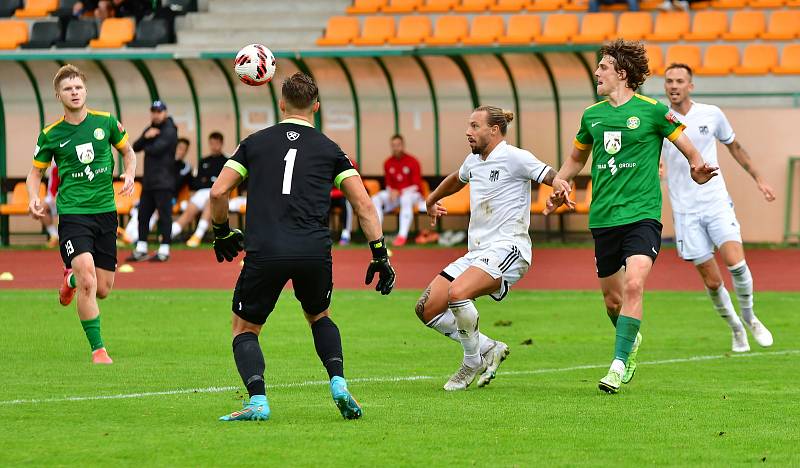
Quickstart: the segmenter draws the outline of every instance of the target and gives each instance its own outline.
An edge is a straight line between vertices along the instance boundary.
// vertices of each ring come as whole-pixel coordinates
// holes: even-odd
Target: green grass
[[[800,336],[796,323],[800,294],[759,293],[756,298],[763,321],[772,329],[777,343],[769,350],[760,350],[753,340],[751,357],[727,357],[731,336],[702,293],[648,293],[640,358],[644,362],[717,355],[718,359],[641,365],[634,381],[615,396],[599,393],[595,383],[604,375],[613,350],[613,335],[598,292],[514,292],[502,303],[479,300],[483,331],[510,344],[513,352],[490,387],[452,394],[440,388],[460,362],[461,347],[420,324],[413,313],[417,291],[396,291],[387,298],[371,292],[336,291],[332,308],[344,340],[346,373],[353,393],[365,407],[365,417],[358,421],[344,421],[332,403],[308,328],[291,294],[286,292],[262,334],[273,419],[263,423],[221,423],[216,418],[240,407],[241,392],[235,390],[144,396],[135,398],[10,404],[9,400],[58,399],[241,385],[230,350],[230,293],[223,291],[116,291],[102,304],[104,339],[116,364],[108,367],[90,366],[88,347],[73,310],[59,307],[54,291],[0,292],[3,337],[0,341],[0,465],[166,466],[253,465],[291,466],[474,465],[519,466],[542,465],[729,465],[768,462],[783,466],[800,464],[800,373],[797,365]],[[389,377],[423,378],[390,382]],[[500,320],[512,321],[510,326],[494,326]],[[593,364],[596,368],[563,369]]]

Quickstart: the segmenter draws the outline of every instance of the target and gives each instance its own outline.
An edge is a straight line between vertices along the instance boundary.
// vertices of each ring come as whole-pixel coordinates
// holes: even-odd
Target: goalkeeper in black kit
[[[302,73],[297,73],[283,81],[280,105],[282,119],[278,124],[254,133],[242,141],[212,187],[211,200],[215,253],[218,261],[232,261],[241,250],[245,250],[244,264],[233,293],[233,353],[237,368],[250,396],[243,409],[221,417],[222,421],[265,420],[270,416],[264,381],[265,364],[258,337],[285,284],[292,279],[295,297],[299,300],[312,331],[317,353],[328,373],[333,400],[344,418],[355,419],[362,417],[362,408],[349,392],[344,376],[343,355],[339,330],[330,317],[330,304],[333,287],[330,231],[328,225],[331,185],[340,188],[352,205],[370,245],[373,257],[367,270],[366,284],[371,284],[377,274],[376,290],[387,296],[395,284],[395,272],[390,264],[377,214],[358,173],[339,146],[313,127],[313,114],[319,110],[318,89],[312,78]],[[250,177],[246,214],[247,236],[228,225],[228,200],[230,191]]]

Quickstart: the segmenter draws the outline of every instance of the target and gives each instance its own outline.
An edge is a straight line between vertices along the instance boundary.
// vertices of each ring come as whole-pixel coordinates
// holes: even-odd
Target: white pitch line
[[[213,386],[211,387],[125,394],[86,396],[72,396],[56,398],[36,399],[21,399],[0,401],[0,405],[13,405],[60,402],[110,400],[201,393],[218,393],[237,390],[242,387],[236,386]],[[800,354],[800,350],[785,350],[781,351],[741,354],[710,355],[641,362],[640,365],[661,365],[716,360],[732,358],[749,358]],[[420,375],[420,376],[356,378],[347,380],[352,383],[378,383],[409,382],[445,378],[441,377]],[[578,370],[605,368],[606,364],[565,367],[503,372],[502,375],[524,375],[568,372]],[[329,381],[305,381],[301,382],[267,385],[268,389],[293,388],[326,385]]]

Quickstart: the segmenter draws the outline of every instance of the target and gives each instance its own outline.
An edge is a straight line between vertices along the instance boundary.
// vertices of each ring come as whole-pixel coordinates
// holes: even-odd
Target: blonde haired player
[[[491,106],[482,106],[475,109],[470,116],[466,133],[471,150],[458,171],[451,174],[431,193],[426,202],[433,223],[448,212],[439,200],[459,191],[470,183],[470,217],[467,254],[452,263],[433,279],[416,304],[416,313],[422,322],[446,336],[461,343],[464,350],[464,357],[460,368],[444,386],[445,391],[464,390],[477,378],[479,387],[487,385],[495,376],[498,367],[509,353],[507,345],[481,334],[478,325],[479,313],[473,302],[476,298],[488,295],[500,302],[511,288],[528,271],[531,261],[531,240],[529,234],[531,180],[552,186],[556,172],[529,152],[508,144],[505,140],[508,125],[513,119],[513,113]]]

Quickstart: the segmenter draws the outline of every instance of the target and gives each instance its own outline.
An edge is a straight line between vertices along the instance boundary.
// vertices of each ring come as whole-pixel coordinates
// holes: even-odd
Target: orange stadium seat
[[[734,67],[739,66],[739,50],[738,46],[732,45],[723,45],[715,44],[707,47],[705,51],[702,66],[695,71],[699,75],[726,75],[730,74]]]
[[[431,45],[450,45],[458,43],[469,34],[469,26],[467,17],[460,15],[445,15],[437,18],[433,35],[425,39],[425,43]]]
[[[530,211],[534,214],[542,214],[542,211],[546,208],[546,203],[553,191],[552,187],[544,184],[539,184],[536,197],[532,197],[532,201]],[[575,183],[571,182],[572,190],[569,197],[573,202],[576,201],[576,196]],[[570,210],[565,205],[561,205],[553,214],[561,214]]]
[[[766,32],[761,34],[761,39],[770,40],[783,40],[788,41],[800,37],[800,10],[783,10],[771,12]]]
[[[789,7],[800,7],[800,0],[787,0],[786,2],[786,6]]]
[[[690,17],[688,12],[665,12],[657,15],[653,33],[647,35],[645,38],[649,41],[672,42],[677,41],[685,34],[689,32],[690,28]]]
[[[790,44],[784,46],[782,51],[780,65],[773,67],[773,73],[778,74],[800,74],[800,44]]]
[[[412,13],[422,4],[422,0],[390,0],[388,4],[382,8],[382,11],[386,13]]]
[[[14,187],[13,191],[8,203],[0,205],[0,215],[28,215],[29,199],[25,182],[18,182]],[[39,198],[44,199],[46,192],[46,187],[44,183],[40,183]]]
[[[7,20],[5,21],[0,21],[0,49],[15,49],[20,45],[27,42],[29,38],[28,33],[28,26],[26,22],[23,21]]]
[[[16,10],[15,17],[22,18],[43,17],[58,9],[58,0],[26,0],[24,8]]]
[[[431,13],[446,13],[453,9],[459,2],[459,0],[426,0],[425,3],[418,7],[418,11],[422,12]]]
[[[395,25],[394,18],[390,16],[369,16],[365,18],[362,32],[360,36],[353,39],[352,42],[354,45],[365,46],[373,46],[384,45],[391,38],[395,36]]]
[[[140,199],[142,188],[142,184],[138,181],[134,181],[134,190],[132,196],[124,196],[119,193],[123,186],[124,182],[120,180],[113,182],[113,187],[115,199],[116,207],[118,215],[128,215],[135,204]]]
[[[462,43],[469,45],[490,45],[497,41],[500,37],[504,35],[505,24],[502,16],[490,15],[492,16],[475,16],[472,22],[469,36],[462,39]]]
[[[553,11],[557,11],[561,9],[564,4],[567,0],[534,0],[527,5],[527,10],[530,11],[542,12]]]
[[[627,40],[643,40],[648,34],[652,33],[653,27],[652,17],[650,13],[644,12],[623,12],[619,17],[617,32],[617,37],[623,38]]]
[[[386,2],[386,0],[354,0],[352,6],[346,8],[346,12],[349,14],[370,14],[379,12]]]
[[[660,74],[664,67],[664,59],[663,52],[661,46],[657,45],[645,45],[646,53],[648,58],[648,62],[651,74],[656,75]]]
[[[374,196],[381,190],[379,181],[375,179],[363,179],[362,181],[370,197]]]
[[[329,18],[323,37],[316,40],[317,45],[326,46],[335,46],[348,45],[359,33],[359,22],[357,18],[340,16],[334,16]]]
[[[664,63],[666,67],[673,63],[683,63],[688,65],[693,69],[698,69],[701,64],[701,52],[699,46],[689,45],[672,45],[668,47]]]
[[[479,13],[487,11],[494,2],[494,0],[461,0],[461,2],[455,6],[454,11],[461,12],[475,13]]]
[[[585,191],[583,200],[576,203],[575,213],[582,214],[588,214],[589,212],[592,199],[592,180],[590,179],[586,188]]]
[[[509,16],[506,34],[498,38],[497,42],[500,44],[510,45],[519,44],[528,44],[538,39],[541,34],[541,18],[537,15],[529,15],[522,14]]]
[[[495,4],[490,7],[490,10],[494,12],[519,12],[525,10],[531,2],[530,0],[497,0]]]
[[[711,7],[717,9],[732,9],[739,10],[745,8],[747,5],[747,0],[711,0]]]
[[[639,3],[640,10],[644,11],[648,11],[659,10],[663,4],[663,0],[644,0]],[[694,8],[694,3],[691,7]]]
[[[135,22],[130,18],[108,18],[102,22],[99,38],[93,39],[89,42],[89,47],[96,48],[119,48],[126,44],[134,39],[135,29]]]
[[[745,47],[742,57],[741,65],[733,68],[733,72],[742,75],[757,75],[770,73],[771,69],[778,65],[778,51],[776,47],[770,44],[751,44]]]
[[[589,4],[587,0],[570,0],[566,1],[562,8],[565,12],[566,11],[587,12]]]
[[[780,9],[782,7],[786,4],[785,0],[749,0],[748,4],[749,4],[750,8]]]
[[[431,35],[431,23],[428,16],[404,16],[399,21],[396,36],[389,39],[389,43],[395,45],[417,45],[424,42],[425,39]]]
[[[564,14],[556,13],[548,16],[546,20],[542,34],[537,41],[542,44],[561,44],[570,41],[572,37],[578,34],[579,28],[578,16],[573,14]]]
[[[615,35],[615,17],[613,13],[605,12],[601,13],[590,13],[583,15],[581,23],[580,33],[571,38],[573,43],[601,43],[609,39]]]
[[[765,28],[766,22],[764,13],[759,11],[736,11],[733,15],[729,32],[723,33],[721,37],[726,40],[749,40],[756,39],[761,33],[765,32]]]
[[[466,215],[470,214],[470,195],[469,184],[462,189],[462,190],[442,199],[441,202],[446,209],[449,215]]]
[[[723,33],[727,32],[728,26],[728,18],[726,12],[716,11],[702,11],[695,13],[691,32],[684,35],[684,40],[695,41],[713,41],[719,39]]]

